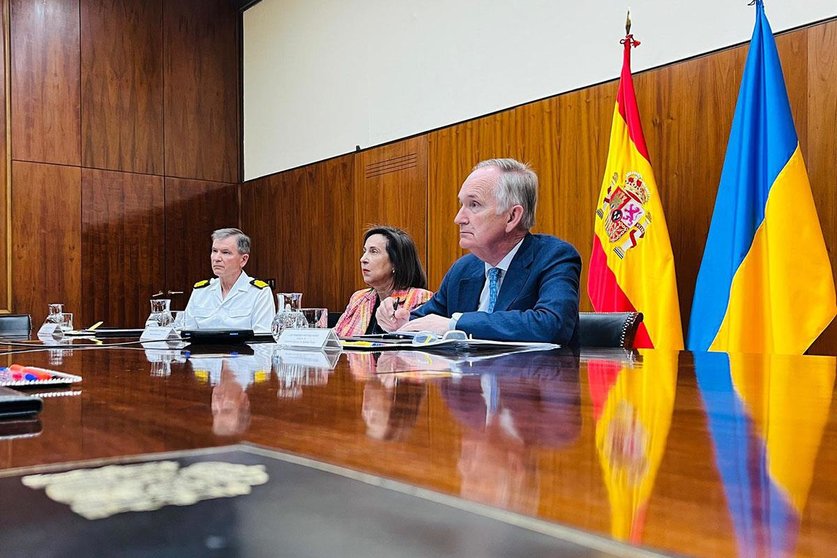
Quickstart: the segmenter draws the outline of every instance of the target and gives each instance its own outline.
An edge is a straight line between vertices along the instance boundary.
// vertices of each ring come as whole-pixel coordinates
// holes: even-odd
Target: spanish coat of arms
[[[638,241],[644,236],[651,223],[651,214],[645,206],[649,199],[650,193],[642,177],[639,173],[631,171],[626,173],[624,183],[620,184],[618,172],[614,172],[601,206],[596,212],[597,219],[604,219],[604,228],[610,242],[615,245],[612,249],[619,258],[623,258],[626,252],[637,245]]]

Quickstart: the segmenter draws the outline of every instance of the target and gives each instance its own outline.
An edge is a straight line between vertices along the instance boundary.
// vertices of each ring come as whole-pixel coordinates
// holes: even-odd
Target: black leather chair
[[[31,319],[29,314],[0,314],[0,337],[4,337],[15,336],[13,337],[29,336],[31,329]]]
[[[579,325],[580,347],[632,348],[637,330],[643,319],[642,313],[636,312],[605,312],[601,313],[593,312],[579,312]]]
[[[333,328],[336,324],[340,317],[342,316],[342,312],[329,312],[328,315],[328,328]]]

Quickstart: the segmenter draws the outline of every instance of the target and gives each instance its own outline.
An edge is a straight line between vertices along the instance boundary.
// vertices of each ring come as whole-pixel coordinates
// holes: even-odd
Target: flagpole
[[[626,34],[625,38],[620,41],[620,44],[627,44],[631,47],[635,47],[640,45],[640,41],[635,40],[631,32],[632,22],[630,16],[630,9],[627,10],[625,26]]]

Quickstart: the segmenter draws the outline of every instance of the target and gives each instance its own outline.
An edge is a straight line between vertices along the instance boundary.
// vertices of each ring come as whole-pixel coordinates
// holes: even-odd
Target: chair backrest
[[[31,330],[31,319],[29,314],[0,314],[0,336],[28,336]]]
[[[342,312],[329,312],[328,315],[328,328],[333,328],[336,324],[341,316],[342,316]]]
[[[637,330],[643,319],[642,313],[636,312],[579,312],[579,327],[580,347],[587,347],[632,348]]]

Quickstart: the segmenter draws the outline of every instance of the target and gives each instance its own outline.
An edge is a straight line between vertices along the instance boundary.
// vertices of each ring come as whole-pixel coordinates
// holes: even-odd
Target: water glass
[[[73,330],[73,313],[63,312],[61,315],[61,321],[59,322],[61,325],[61,330],[66,333]]]
[[[63,323],[62,313],[63,314],[63,303],[53,303],[49,305],[49,313],[45,321],[47,323]]]
[[[309,326],[304,315],[299,310],[302,294],[300,293],[277,293],[278,310],[273,320],[271,328],[272,335],[277,342],[282,333],[285,329],[298,328],[305,328]]]
[[[328,308],[301,308],[301,312],[305,318],[309,328],[326,328],[328,325]]]
[[[286,310],[298,311],[301,306],[302,293],[277,293],[277,313]]]
[[[148,321],[151,322],[155,325],[162,327],[168,326],[172,324],[174,320],[170,311],[171,299],[150,299],[151,310],[151,314]]]

